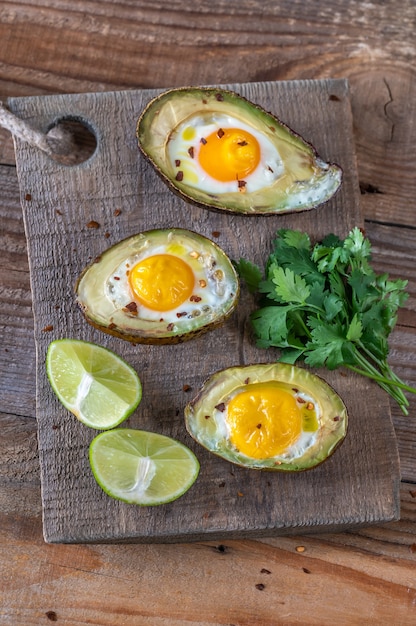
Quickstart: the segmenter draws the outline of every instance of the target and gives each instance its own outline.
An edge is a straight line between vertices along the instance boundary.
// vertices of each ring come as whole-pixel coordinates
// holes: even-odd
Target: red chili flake
[[[294,393],[298,393],[299,389],[298,391],[298,388],[293,387],[292,390]]]
[[[92,220],[86,224],[87,228],[93,229],[97,229],[101,226],[100,225],[97,221],[93,220]]]
[[[121,280],[120,279],[120,277],[116,276],[114,276],[113,279],[117,281]]]
[[[331,101],[335,101],[339,102],[340,100],[340,98],[334,94],[332,94],[329,96],[329,100]]]
[[[265,585],[263,583],[259,583],[255,585],[255,588],[260,591],[263,591],[265,589]]]
[[[272,173],[274,173],[274,171],[268,164],[267,168],[269,172],[270,171]]]
[[[216,238],[218,238],[219,237],[221,233],[218,231],[212,231],[212,236]]]
[[[203,136],[200,140],[200,142],[201,144],[206,145],[207,143],[207,141]]]
[[[222,94],[221,93],[217,93],[215,96],[216,100],[221,102],[222,100],[223,102],[224,98]]]
[[[55,622],[59,621],[57,615],[55,611],[47,611],[45,614],[48,620]]]
[[[108,327],[109,330],[112,330],[116,328],[116,324],[112,322],[112,323],[109,324]]]
[[[179,312],[175,315],[179,318],[183,317],[187,315],[187,312]]]
[[[176,159],[175,162],[175,166],[178,167],[180,166],[181,162],[181,160],[180,159]]]
[[[167,327],[168,332],[169,331],[173,331],[174,328],[174,324],[173,323],[169,323]]]
[[[245,147],[244,146],[248,145],[248,142],[245,140],[241,140],[243,141],[237,142],[239,146]]]
[[[250,379],[251,378],[247,377],[244,382],[245,384],[249,384]]]
[[[107,231],[104,235],[105,238],[109,238],[110,237],[110,233],[108,232]]]
[[[190,156],[193,160],[194,156],[194,148],[192,145],[188,150],[189,157]]]
[[[183,386],[183,390],[184,392],[188,392],[191,391],[192,387],[188,384],[184,384]]]
[[[203,416],[206,418],[204,419],[210,419],[210,417],[212,416],[208,415]]]
[[[196,303],[201,301],[202,298],[201,297],[196,295],[192,295],[190,298],[191,303],[192,302],[196,302]]]
[[[132,301],[124,307],[124,310],[126,310],[131,313],[136,314],[137,314],[138,309],[137,304],[136,302]]]
[[[63,214],[61,210],[57,209],[55,210],[57,211],[55,211],[57,215],[62,216]]]
[[[333,418],[333,422],[334,421],[336,422],[340,420],[340,416],[336,416]]]
[[[181,181],[182,181],[184,176],[183,171],[178,171],[175,177],[176,180],[180,182]]]
[[[48,325],[43,328],[43,332],[48,332],[52,331],[54,327],[52,326],[54,325]]]
[[[238,182],[238,187],[241,188],[245,187],[247,183],[245,182],[247,181],[241,180],[236,181]]]
[[[117,208],[116,210],[115,208],[114,215],[116,217],[118,217],[121,213],[122,212],[121,209]]]
[[[299,403],[302,404],[306,403],[306,400],[301,397],[298,397],[296,398]]]
[[[261,423],[257,424],[256,428],[257,427],[259,429],[261,429],[262,425]]]
[[[217,132],[217,134],[218,138],[222,138],[224,135],[225,134],[223,129],[221,128],[219,128]]]
[[[302,569],[304,573],[309,574],[311,573],[311,570],[307,569],[309,568],[303,567]]]
[[[219,404],[214,407],[221,412],[224,412],[226,407],[225,403],[223,402]]]
[[[271,571],[265,568],[262,568],[260,573],[265,574],[269,574],[267,575],[271,574]]]
[[[32,195],[30,193],[26,193],[25,198],[26,201],[31,201],[32,199]]]

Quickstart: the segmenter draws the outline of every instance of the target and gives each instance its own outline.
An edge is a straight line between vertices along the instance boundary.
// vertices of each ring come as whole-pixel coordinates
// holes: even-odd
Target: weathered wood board
[[[211,237],[233,258],[244,257],[262,264],[267,256],[274,233],[282,226],[307,230],[315,240],[332,231],[343,237],[352,226],[361,224],[348,86],[344,79],[227,85],[280,117],[313,144],[324,159],[339,163],[345,172],[341,191],[327,204],[313,211],[282,216],[256,217],[235,216],[197,208],[174,196],[140,155],[136,145],[135,124],[141,110],[158,91],[142,90],[94,94],[48,96],[10,99],[9,108],[44,132],[59,119],[70,118],[84,121],[97,137],[97,149],[91,158],[78,166],[63,166],[19,140],[14,141],[29,254],[37,352],[37,412],[45,539],[49,542],[167,542],[337,530],[399,518],[399,460],[387,396],[371,382],[344,372],[319,372],[342,395],[350,414],[350,430],[344,443],[328,461],[312,471],[291,475],[252,471],[237,467],[206,452],[190,439],[183,424],[183,407],[212,372],[231,365],[274,360],[275,353],[256,349],[249,336],[247,318],[254,304],[244,289],[238,309],[224,327],[184,344],[173,346],[134,346],[89,327],[75,304],[73,287],[83,267],[110,245],[136,232],[155,227],[189,227]],[[200,477],[181,499],[164,506],[144,508],[115,501],[106,496],[95,482],[88,464],[88,446],[96,432],[82,425],[58,403],[47,380],[44,364],[48,342],[61,336],[90,340],[115,350],[137,369],[143,383],[143,401],[125,425],[160,432],[181,440],[195,451],[201,463]]]

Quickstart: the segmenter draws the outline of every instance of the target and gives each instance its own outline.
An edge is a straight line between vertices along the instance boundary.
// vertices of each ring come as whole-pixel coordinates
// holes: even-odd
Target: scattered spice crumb
[[[220,232],[218,231],[212,231],[212,236],[216,238],[218,238],[220,236]]]
[[[192,390],[192,387],[188,384],[184,384],[183,386],[183,390],[184,392],[188,392]]]
[[[133,314],[137,314],[138,310],[137,303],[133,301],[131,302],[125,306],[123,310],[125,310]]]
[[[194,156],[194,148],[192,145],[188,150],[189,157],[190,156],[193,160]]]
[[[48,332],[52,331],[54,327],[52,326],[54,325],[47,325],[43,328],[43,332]]]
[[[206,145],[207,143],[207,141],[203,136],[200,140],[200,142],[201,144]]]
[[[179,182],[181,182],[182,181],[184,176],[183,171],[178,171],[175,177],[175,179]]]
[[[55,622],[59,620],[58,619],[57,615],[55,611],[47,611],[45,614],[48,620]]]
[[[221,412],[224,412],[226,407],[225,408],[225,403],[223,402],[215,406],[215,408]]]
[[[223,129],[221,128],[219,128],[217,132],[217,134],[218,138],[222,138],[223,137],[225,133]]]
[[[271,571],[265,568],[262,568],[261,571],[262,574],[269,574],[267,575],[271,574]]]
[[[215,95],[217,101],[223,101],[224,99],[223,95],[221,93],[217,93],[216,96]]]
[[[117,208],[116,210],[115,208],[114,215],[116,217],[117,217],[122,213],[121,209]]]
[[[32,199],[32,195],[30,193],[26,193],[25,198],[26,201],[31,201]]]
[[[57,215],[62,216],[63,214],[61,210],[57,209],[56,208],[55,212]]]
[[[311,573],[311,570],[307,569],[309,568],[303,567],[302,569],[304,573],[309,574]]]
[[[107,231],[104,235],[105,238],[109,238],[110,237],[110,233],[108,232]]]
[[[255,585],[255,588],[260,591],[263,591],[265,589],[265,585],[263,583],[259,583]]]
[[[99,222],[95,221],[96,220],[91,220],[86,224],[87,228],[94,229],[98,229],[100,226]]]
[[[175,166],[178,167],[180,166],[181,162],[181,160],[179,159],[175,159]]]

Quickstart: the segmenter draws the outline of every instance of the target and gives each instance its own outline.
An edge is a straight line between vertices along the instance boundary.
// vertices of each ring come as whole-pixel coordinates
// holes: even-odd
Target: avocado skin
[[[148,103],[137,121],[136,135],[140,152],[151,165],[169,189],[184,200],[199,207],[221,212],[226,211],[234,214],[255,215],[269,215],[298,212],[314,209],[330,200],[338,191],[342,184],[343,172],[339,164],[323,162],[312,144],[270,112],[233,91],[208,87],[180,87],[160,94]],[[280,147],[282,159],[293,182],[288,188],[286,175],[264,189],[248,193],[230,192],[216,195],[193,188],[184,181],[176,181],[166,158],[166,146],[175,127],[190,116],[214,111],[232,115],[251,124]],[[291,166],[292,161],[296,162],[296,167]]]

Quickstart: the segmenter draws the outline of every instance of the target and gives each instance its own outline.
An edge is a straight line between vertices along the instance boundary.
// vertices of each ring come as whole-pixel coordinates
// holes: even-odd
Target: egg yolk
[[[228,182],[238,180],[242,180],[254,171],[258,165],[260,160],[260,146],[256,138],[248,132],[244,130],[233,128],[228,128],[223,130],[221,129],[210,134],[200,146],[198,159],[201,166],[212,178],[222,182]]]
[[[169,254],[158,254],[148,257],[137,263],[131,270],[129,274],[129,282],[134,295],[141,304],[153,310],[160,311],[168,311],[174,309],[182,304],[192,295],[195,281],[194,274],[190,266],[180,258]]]
[[[302,415],[294,397],[290,392],[275,384],[268,382],[248,385],[231,399],[227,408],[227,419],[230,429],[230,439],[237,449],[249,457],[259,459],[271,458],[282,453],[297,440],[301,433],[302,425]]]

